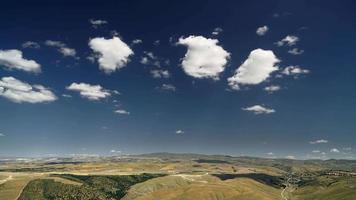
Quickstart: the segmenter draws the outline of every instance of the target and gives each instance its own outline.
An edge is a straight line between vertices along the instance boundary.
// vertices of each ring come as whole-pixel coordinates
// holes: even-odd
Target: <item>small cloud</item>
[[[36,42],[31,41],[27,41],[23,43],[22,46],[23,48],[27,48],[38,49],[40,48],[40,45]]]
[[[41,72],[41,65],[37,63],[37,62],[33,60],[29,60],[23,57],[23,55],[22,51],[14,49],[10,49],[12,50],[0,50],[0,67],[1,65],[3,66],[10,70],[14,69],[18,70],[22,70],[28,72],[33,72],[37,73]]]
[[[169,78],[170,76],[170,74],[168,70],[165,70],[157,69],[155,70],[151,70],[150,72],[153,78]]]
[[[242,109],[242,110],[252,112],[255,114],[268,114],[275,113],[275,110],[273,109],[267,108],[260,105],[254,105],[254,106],[243,108]]]
[[[260,27],[256,30],[256,34],[260,36],[262,36],[266,34],[268,32],[269,28],[265,25],[265,26]]]
[[[134,39],[132,42],[132,44],[135,44],[133,45],[137,44],[141,44],[143,41],[140,39]]]
[[[174,85],[170,84],[162,84],[161,88],[160,86],[159,89],[167,91],[172,91],[172,92],[176,91],[176,87]]]
[[[280,61],[271,50],[256,49],[251,51],[247,59],[235,70],[235,74],[228,78],[228,84],[232,90],[240,90],[241,85],[256,85],[261,83],[269,78],[272,73],[279,68],[275,65]]]
[[[272,85],[265,87],[264,90],[271,94],[275,92],[280,90],[282,88],[278,85]]]
[[[62,97],[68,98],[72,98],[72,96],[68,94],[62,94]]]
[[[330,141],[323,139],[320,139],[318,140],[308,142],[311,144],[318,144],[327,143]]]
[[[275,154],[272,152],[268,152],[267,155],[272,156]]]
[[[0,96],[4,97],[15,103],[21,103],[25,102],[30,103],[42,103],[51,102],[57,100],[57,98],[55,94],[49,89],[41,85],[35,84],[32,85],[25,82],[23,82],[13,77],[4,77],[0,79]]]
[[[216,35],[214,36],[218,35],[223,32],[223,29],[219,27],[216,27],[212,33],[212,35]]]
[[[96,29],[97,28],[103,25],[107,24],[109,23],[105,20],[95,19],[90,19],[89,22],[92,26],[92,27]]]
[[[215,80],[219,80],[219,74],[223,72],[230,57],[230,53],[228,52],[219,45],[219,40],[216,39],[206,38],[202,36],[197,36],[191,35],[191,36],[184,38],[182,36],[176,44],[186,46],[187,50],[184,57],[182,59],[181,65],[183,69],[186,74],[195,78],[211,78]]]
[[[287,35],[286,37],[281,40],[277,42],[276,41],[277,46],[282,46],[286,45],[291,46],[295,45],[300,39],[296,36],[291,35]]]
[[[80,93],[81,96],[90,100],[99,100],[111,96],[111,91],[103,88],[102,86],[98,85],[92,85],[85,83],[75,83],[75,82],[65,88],[68,90],[75,91]]]
[[[77,58],[76,55],[76,50],[72,48],[70,48],[64,43],[60,41],[46,40],[45,43],[45,45],[52,47],[53,47],[57,48],[58,52],[59,52],[65,57],[72,57]]]
[[[177,129],[175,133],[178,134],[184,134],[185,132],[184,131],[179,129],[178,131]]]
[[[312,153],[321,153],[320,150],[313,150]]]
[[[115,154],[119,154],[123,153],[119,150],[112,149],[111,151],[110,149],[110,153]]]
[[[96,37],[98,38],[94,38],[89,41],[89,47],[97,54],[96,58],[97,57],[99,65],[99,69],[103,70],[105,73],[109,74],[126,66],[126,64],[130,61],[129,57],[134,54],[134,53],[130,47],[118,37],[114,37],[111,39],[106,39],[102,37]]]
[[[285,68],[284,69],[281,73],[285,75],[289,75],[296,76],[303,74],[309,74],[310,72],[310,70],[304,69],[297,65],[295,66],[289,66]]]
[[[0,137],[4,137],[5,135],[6,134],[0,133]]]
[[[329,150],[331,151],[329,152],[334,153],[340,153],[340,152],[337,148],[333,148]]]
[[[160,40],[156,40],[156,42],[155,40],[153,44],[156,46],[160,45]]]
[[[146,51],[144,52],[144,56],[141,57],[140,63],[146,65],[151,65],[156,67],[159,68],[161,67],[161,62],[159,58],[152,53],[154,52],[150,52]]]
[[[297,48],[294,48],[290,50],[287,52],[293,55],[300,55],[304,53],[304,50],[301,50]]]
[[[118,110],[113,111],[118,114],[125,115],[130,115],[130,112],[127,111],[122,109],[118,109]]]
[[[295,160],[296,158],[296,157],[292,155],[289,155],[284,158],[289,159]]]

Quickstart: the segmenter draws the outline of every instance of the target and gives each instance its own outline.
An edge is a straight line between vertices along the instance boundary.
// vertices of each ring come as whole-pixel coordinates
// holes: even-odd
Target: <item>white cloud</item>
[[[174,85],[170,84],[162,84],[162,86],[160,88],[161,90],[172,91],[174,92],[176,89],[176,88]]]
[[[272,156],[275,154],[272,152],[268,152],[267,155]]]
[[[242,65],[240,65],[238,69],[236,69],[235,73],[232,77],[228,78],[228,83],[231,88],[236,90],[240,90],[240,85],[255,85],[260,83],[264,81],[269,78],[271,73],[278,70],[278,66],[274,65],[280,61],[271,50],[255,49],[249,55]]]
[[[72,48],[70,48],[64,43],[60,41],[46,40],[45,43],[47,46],[56,47],[59,53],[60,52],[63,56],[67,57],[68,56],[72,57],[76,57],[76,50]]]
[[[287,52],[293,55],[300,55],[304,53],[304,50],[298,49],[299,48],[294,48],[290,50]]]
[[[310,70],[304,69],[299,66],[289,66],[285,68],[282,72],[282,74],[288,75],[292,75],[297,76],[297,75],[306,74],[310,73]]]
[[[132,44],[141,44],[143,41],[140,39],[134,39],[132,42]]]
[[[273,93],[280,90],[282,88],[278,85],[271,85],[266,87],[263,89],[269,93]]]
[[[153,44],[156,46],[160,45],[160,40],[155,40]]]
[[[337,148],[333,148],[329,150],[331,151],[329,152],[334,153],[340,153],[340,152]]]
[[[122,152],[119,150],[112,149],[111,151],[110,149],[110,153],[116,154],[120,154]]]
[[[73,97],[72,96],[68,94],[62,94],[62,97],[69,98]]]
[[[177,129],[175,133],[178,134],[184,134],[185,132],[184,131],[179,129],[178,131]]]
[[[219,27],[216,27],[212,33],[212,35],[218,35],[223,32],[223,29]]]
[[[22,71],[33,72],[40,72],[41,70],[41,65],[36,62],[37,61],[32,60],[28,60],[23,57],[23,52],[15,49],[11,49],[13,50],[0,50],[0,65],[2,65],[11,70],[11,69],[24,70]]]
[[[114,37],[111,39],[106,39],[102,37],[98,37],[90,40],[89,45],[90,47],[94,52],[99,54],[98,56],[99,68],[105,72],[106,73],[111,73],[122,68],[126,66],[126,65],[129,61],[129,56],[134,54],[134,53],[127,44],[123,42],[120,38],[116,37]]]
[[[321,151],[319,150],[313,150],[312,153],[321,153]]]
[[[23,43],[22,46],[24,48],[28,48],[39,49],[40,47],[40,45],[36,42],[31,41],[27,41]]]
[[[162,70],[159,69],[155,70],[151,70],[150,73],[152,74],[153,78],[169,78],[170,76],[170,74],[168,70]]]
[[[96,19],[90,19],[89,22],[92,26],[93,28],[97,28],[102,25],[108,24],[108,22],[104,20]]]
[[[308,142],[311,144],[318,144],[327,143],[330,141],[323,139],[319,139],[317,140]]]
[[[291,35],[287,35],[286,37],[281,40],[277,42],[276,41],[277,46],[282,46],[286,45],[291,46],[295,45],[299,40],[300,39],[296,36]]]
[[[275,110],[273,109],[267,108],[260,105],[254,105],[254,106],[243,108],[242,109],[242,110],[252,112],[255,114],[270,114],[275,112]]]
[[[209,78],[218,79],[219,74],[224,71],[226,65],[230,56],[230,53],[226,51],[220,46],[218,44],[219,41],[216,39],[212,39],[206,38],[202,36],[190,36],[186,38],[180,38],[177,44],[187,46],[188,49],[182,62],[182,66],[185,73],[193,77],[198,78]]]
[[[161,67],[161,63],[159,58],[152,53],[154,52],[149,52],[145,51],[144,53],[145,55],[141,57],[140,63],[146,65],[152,65],[159,68]]]
[[[258,28],[257,27],[256,33],[257,35],[262,36],[266,34],[268,31],[269,29],[266,25]]]
[[[296,157],[292,155],[289,155],[284,158],[289,159],[295,160],[296,158]]]
[[[102,86],[98,85],[92,85],[85,83],[73,83],[65,88],[68,90],[75,91],[79,92],[81,96],[90,100],[99,100],[103,98],[107,98],[107,97],[111,96],[110,90],[104,89]]]
[[[6,134],[0,133],[0,137],[4,137],[5,135]]]
[[[48,89],[41,85],[31,85],[27,83],[21,81],[13,77],[3,77],[0,81],[0,96],[2,96],[16,103],[20,103],[25,102],[30,103],[34,103],[51,102],[56,100],[58,98]]]
[[[63,56],[68,56],[75,57],[76,55],[76,50],[71,48],[64,47],[59,49],[60,53],[62,53]]]
[[[118,114],[127,115],[128,115],[131,113],[127,111],[122,109],[118,109],[118,110],[113,111]]]

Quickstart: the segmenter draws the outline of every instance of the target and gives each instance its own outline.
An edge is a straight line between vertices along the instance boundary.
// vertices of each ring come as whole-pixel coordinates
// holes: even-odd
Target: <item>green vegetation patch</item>
[[[30,182],[28,184],[24,189],[19,199],[20,200],[44,200],[51,199],[74,200],[103,200],[108,199],[117,200],[122,198],[126,194],[128,189],[133,185],[153,178],[165,176],[161,174],[146,174],[136,175],[114,176],[101,176],[97,175],[93,176],[84,176],[78,175],[64,174],[62,175],[53,175],[55,176],[63,178],[82,183],[82,186],[60,183],[53,180],[47,179],[37,179]]]

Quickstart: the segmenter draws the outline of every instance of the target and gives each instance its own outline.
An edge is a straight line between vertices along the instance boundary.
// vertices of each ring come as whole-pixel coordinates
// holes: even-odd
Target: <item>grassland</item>
[[[332,199],[343,199],[347,200],[356,199],[356,184],[355,180],[356,162],[344,160],[330,160],[326,161],[314,160],[303,161],[280,159],[269,159],[245,157],[236,157],[216,155],[182,154],[174,154],[161,153],[135,156],[113,157],[50,158],[21,161],[17,160],[3,162],[0,166],[0,199],[11,200],[19,199],[23,200],[68,199],[101,199],[148,200],[154,199],[177,200],[201,199],[205,200],[224,200],[237,199],[241,200],[260,199],[264,200],[275,199],[291,200]]]

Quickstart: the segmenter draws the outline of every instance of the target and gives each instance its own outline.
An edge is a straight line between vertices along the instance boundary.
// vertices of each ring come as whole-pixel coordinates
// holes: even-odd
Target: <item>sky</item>
[[[20,3],[7,2],[2,4],[0,13],[0,156],[103,155],[137,154],[155,152],[163,152],[241,155],[275,158],[308,159],[322,159],[337,158],[354,159],[356,155],[356,88],[355,69],[356,43],[356,3],[350,0],[332,1],[311,0],[227,1],[204,0],[190,1],[114,1],[35,1]]]

